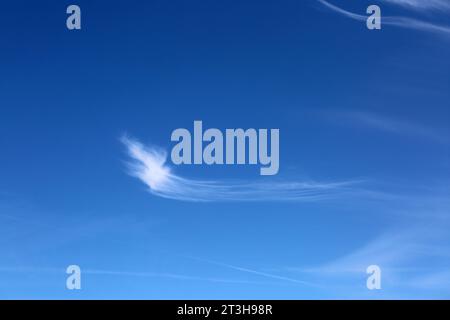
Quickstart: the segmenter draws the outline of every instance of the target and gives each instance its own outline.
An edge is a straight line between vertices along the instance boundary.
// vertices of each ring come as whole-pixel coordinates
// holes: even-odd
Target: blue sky
[[[294,299],[358,298],[363,299],[450,298],[450,197],[450,76],[450,12],[448,1],[382,0],[371,3],[363,1],[209,1],[76,1],[82,11],[82,31],[68,31],[65,26],[67,3],[43,0],[27,3],[18,1],[3,4],[0,13],[0,153],[0,298],[115,299],[225,298]],[[177,175],[190,179],[229,182],[237,179],[270,186],[283,182],[324,184],[351,183],[351,189],[336,187],[330,195],[313,199],[236,201],[215,199],[209,202],[172,200],[150,193],[147,186],[127,173],[128,153],[120,139],[126,133],[144,144],[171,150],[170,133],[177,128],[192,128],[194,120],[202,120],[206,128],[280,128],[280,170],[277,176],[260,177],[259,166],[169,166]],[[369,31],[358,16],[364,16],[368,4],[379,4],[387,23],[381,30]],[[65,268],[74,263],[82,269],[82,291],[67,291]],[[382,290],[369,291],[366,287],[366,266],[377,263],[382,269]]]

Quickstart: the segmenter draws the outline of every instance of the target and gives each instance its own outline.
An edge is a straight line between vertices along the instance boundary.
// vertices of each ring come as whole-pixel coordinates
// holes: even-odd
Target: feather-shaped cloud
[[[167,153],[159,149],[146,146],[134,139],[127,137],[122,137],[122,141],[126,147],[130,160],[128,164],[129,174],[137,178],[149,187],[149,191],[154,195],[166,198],[185,201],[306,201],[313,201],[336,198],[346,194],[353,194],[357,191],[353,187],[356,181],[333,182],[329,183],[286,181],[267,181],[263,182],[245,181],[232,181],[198,180],[185,178],[175,174],[166,163]]]

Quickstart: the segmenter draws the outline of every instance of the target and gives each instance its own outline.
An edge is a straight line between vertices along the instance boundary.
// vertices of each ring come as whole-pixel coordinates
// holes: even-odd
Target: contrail
[[[271,282],[256,281],[232,279],[223,278],[203,277],[194,276],[182,274],[169,273],[147,272],[124,271],[97,269],[82,269],[82,274],[106,276],[128,277],[145,278],[164,278],[177,280],[196,281],[201,281],[217,283],[237,284],[260,285],[286,285],[282,281],[278,282],[273,281]],[[57,274],[61,274],[65,273],[64,268],[54,268],[32,267],[0,267],[0,273],[34,273]],[[278,280],[284,280],[281,276]]]
[[[195,257],[189,256],[185,256],[185,257],[202,262],[219,266],[238,271],[256,275],[267,278],[269,278],[289,282],[308,286],[317,287],[318,285],[314,283],[309,282],[288,277],[278,275],[264,272],[233,265],[214,261]]]
[[[206,202],[211,201],[316,201],[326,199],[332,199],[340,197],[344,194],[354,194],[355,190],[351,187],[358,181],[351,181],[327,183],[289,181],[271,181],[251,182],[239,181],[235,182],[207,180],[199,180],[184,178],[173,173],[170,167],[166,166],[167,153],[162,150],[145,146],[137,140],[122,136],[122,141],[127,148],[128,154],[131,159],[128,164],[129,174],[137,178],[149,187],[149,191],[154,195],[165,198],[186,201]]]

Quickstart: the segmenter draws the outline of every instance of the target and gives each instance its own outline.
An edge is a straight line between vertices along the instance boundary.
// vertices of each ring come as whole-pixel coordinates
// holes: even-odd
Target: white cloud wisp
[[[392,16],[388,17],[382,16],[382,24],[395,26],[410,29],[435,33],[449,37],[450,35],[450,26],[437,24],[430,22],[413,18],[399,16],[397,17]],[[349,18],[360,21],[367,21],[367,16],[358,14],[348,11],[333,4],[327,1],[323,0],[316,0],[324,6],[331,10]],[[416,1],[409,1],[412,6]],[[396,1],[400,3],[402,1]]]
[[[450,10],[450,1],[446,0],[382,0],[385,2],[401,6],[406,7],[417,10],[433,10],[446,11]]]
[[[357,181],[332,182],[328,183],[285,181],[262,181],[252,182],[238,181],[234,182],[209,180],[198,180],[185,178],[175,174],[166,163],[167,153],[160,149],[148,147],[136,140],[128,137],[122,137],[121,141],[126,146],[128,154],[131,160],[128,164],[129,174],[137,178],[149,187],[149,191],[154,195],[170,199],[199,202],[220,201],[316,201],[341,197],[345,194],[354,194],[356,190],[352,187]]]

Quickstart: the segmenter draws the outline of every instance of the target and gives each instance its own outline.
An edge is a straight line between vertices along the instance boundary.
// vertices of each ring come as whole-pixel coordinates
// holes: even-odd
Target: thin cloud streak
[[[384,2],[405,7],[417,10],[429,10],[427,9],[435,10],[439,10],[446,11],[450,10],[450,2],[446,0],[383,0]]]
[[[266,284],[279,284],[277,283],[267,283],[254,281],[229,279],[217,278],[201,277],[169,273],[138,272],[119,271],[105,270],[83,270],[82,272],[86,274],[112,276],[124,276],[145,278],[150,277],[156,277],[174,279],[179,280],[201,281],[222,283],[237,284],[253,284],[257,285]]]
[[[398,229],[380,235],[358,249],[321,266],[309,268],[286,268],[286,270],[306,276],[310,274],[313,279],[324,279],[330,287],[346,286],[350,279],[357,279],[365,275],[367,266],[375,264],[381,267],[384,281],[390,285],[392,293],[406,293],[409,288],[419,288],[423,290],[448,290],[448,284],[450,280],[450,274],[447,269],[450,258],[448,248],[440,243],[449,239],[447,233],[448,223],[445,219],[431,222],[423,222],[421,226],[414,227],[403,230]]]
[[[121,140],[127,148],[128,154],[131,159],[128,164],[128,171],[130,175],[137,178],[149,187],[149,191],[154,195],[170,199],[199,202],[222,201],[314,201],[339,198],[345,195],[354,195],[358,191],[351,187],[358,181],[349,181],[328,183],[285,181],[255,182],[228,182],[209,180],[197,180],[184,178],[173,173],[170,167],[166,166],[167,155],[164,151],[145,146],[138,141],[124,136]]]
[[[357,125],[361,125],[382,131],[392,133],[415,137],[419,137],[437,142],[446,144],[450,142],[447,137],[449,135],[436,129],[427,127],[420,124],[405,121],[401,121],[376,114],[368,112],[358,111],[349,111],[336,114],[336,116],[342,119],[347,120]]]
[[[382,16],[382,24],[387,25],[391,25],[404,28],[436,33],[441,35],[450,36],[450,26],[440,25],[412,18],[404,17],[386,17]],[[358,21],[367,21],[367,16],[354,13],[341,8],[328,2],[324,0],[316,0],[329,9],[342,15]]]
[[[82,269],[81,274],[108,276],[128,277],[147,278],[164,278],[176,280],[197,281],[210,282],[217,283],[238,284],[263,285],[283,285],[283,282],[267,282],[244,280],[229,279],[223,278],[201,277],[186,275],[182,274],[168,273],[146,272],[125,271],[94,269]],[[52,268],[30,267],[0,267],[0,272],[5,273],[42,273],[57,274],[55,273],[65,274],[65,270],[61,268]],[[277,280],[283,280],[282,278]]]
[[[296,279],[269,273],[263,272],[256,270],[251,269],[233,265],[214,261],[190,256],[185,256],[185,257],[202,262],[219,266],[238,271],[255,275],[267,278],[278,280],[285,281],[308,286],[316,287],[319,285],[310,282]]]

